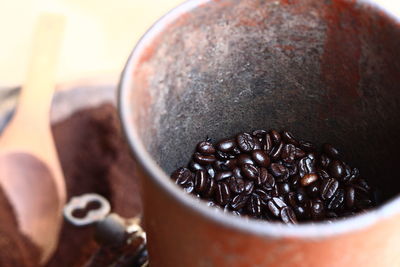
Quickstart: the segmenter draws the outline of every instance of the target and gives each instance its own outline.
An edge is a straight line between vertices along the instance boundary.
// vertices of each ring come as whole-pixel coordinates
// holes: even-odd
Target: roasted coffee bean
[[[218,172],[215,176],[215,180],[217,181],[221,181],[229,178],[233,176],[233,172],[229,171],[221,171],[223,172]]]
[[[244,192],[243,193],[247,195],[251,194],[254,190],[254,183],[253,181],[245,180],[244,188]]]
[[[240,167],[241,166],[245,164],[248,164],[255,165],[255,162],[253,161],[251,156],[247,154],[240,154],[237,158],[237,163]]]
[[[324,206],[322,201],[318,200],[313,200],[315,201],[311,201],[311,215],[313,218],[314,219],[318,220],[322,218],[324,214]]]
[[[246,133],[241,133],[236,136],[236,141],[239,148],[242,152],[249,152],[253,150],[255,145],[255,142],[253,138],[250,134]]]
[[[281,157],[284,162],[293,162],[295,160],[296,154],[296,147],[292,144],[285,144],[283,148],[281,153]]]
[[[266,153],[270,154],[271,151],[273,147],[273,142],[270,134],[266,134],[265,137],[264,141],[264,145],[263,149],[267,152]]]
[[[175,182],[175,183],[179,185],[183,185],[189,182],[192,178],[192,172],[188,169],[183,167],[178,169],[172,173],[171,177]]]
[[[199,163],[192,161],[189,163],[189,167],[188,165],[189,169],[193,172],[196,172],[198,170],[202,170],[204,169],[203,166],[202,167]]]
[[[292,145],[298,146],[299,144],[299,142],[297,141],[292,133],[287,131],[283,131],[281,135],[282,139],[285,143],[294,144]]]
[[[290,192],[290,187],[288,183],[279,183],[277,184],[278,192],[280,195],[284,195]]]
[[[307,194],[312,198],[317,198],[320,194],[320,185],[317,180],[317,182],[315,182],[309,185],[306,190],[307,190]]]
[[[235,210],[239,210],[243,208],[246,204],[249,198],[249,196],[248,195],[238,194],[240,195],[236,195],[231,201],[230,206]]]
[[[249,213],[250,214],[254,216],[259,216],[261,213],[261,201],[259,197],[257,195],[253,194],[253,196],[252,194],[247,202],[247,210]]]
[[[322,180],[320,194],[321,192],[321,198],[324,200],[330,199],[335,193],[339,186],[339,182],[336,179],[332,178]]]
[[[217,150],[227,153],[232,152],[235,147],[236,147],[236,143],[235,139],[224,139],[220,141],[216,144],[216,146]]]
[[[319,171],[318,169],[318,174],[319,176],[322,180],[330,178],[329,174],[324,170],[320,169]]]
[[[225,183],[219,183],[217,187],[217,190],[215,194],[215,198],[218,204],[222,205],[226,205],[230,200],[230,193],[228,185]]]
[[[300,179],[300,183],[303,185],[301,186],[308,186],[318,180],[318,175],[315,173],[310,173],[305,175]]]
[[[303,150],[307,152],[312,152],[316,150],[315,145],[310,142],[302,140],[300,141],[299,142],[299,147]]]
[[[300,183],[300,179],[301,179],[299,175],[293,175],[295,176],[291,176],[289,180],[290,185],[293,190],[297,189],[301,184]]]
[[[254,130],[252,133],[253,136],[259,138],[263,138],[267,133],[267,131],[260,129],[258,130]]]
[[[285,196],[286,204],[287,202],[290,206],[294,207],[297,206],[296,193],[294,192],[290,192]]]
[[[281,155],[283,149],[284,143],[282,142],[278,143],[280,144],[275,145],[269,154],[272,159],[275,160],[279,159]]]
[[[193,154],[193,160],[198,163],[202,165],[205,165],[212,164],[216,159],[214,155],[204,155],[197,152]]]
[[[330,144],[326,144],[318,151],[311,142],[297,141],[290,132],[284,132],[257,130],[251,133],[241,133],[232,138],[225,139],[213,144],[209,138],[197,144],[196,150],[187,168],[180,168],[171,174],[171,178],[186,192],[210,201],[210,206],[247,218],[253,218],[290,223],[325,219],[329,222],[338,217],[350,216],[357,212],[364,212],[380,203],[375,196],[375,192],[360,175],[358,168],[352,168],[340,159],[339,151]]]
[[[256,180],[256,185],[262,186],[260,185],[262,185],[267,181],[268,177],[268,172],[266,168],[261,167],[260,169],[259,167],[259,174]]]
[[[215,154],[217,159],[223,160],[234,159],[235,157],[235,155],[228,153],[217,150]]]
[[[197,144],[197,151],[202,154],[205,154],[210,155],[215,153],[215,149],[213,145],[210,142],[204,141]]]
[[[332,198],[328,201],[327,206],[328,209],[331,210],[335,210],[342,206],[344,201],[344,190],[342,189],[338,189]]]
[[[233,176],[237,179],[244,179],[244,178],[241,172],[241,168],[240,167],[236,167],[233,171]]]
[[[207,188],[208,180],[206,171],[202,170],[198,170],[195,175],[194,186],[195,184],[195,190],[197,193],[201,193],[205,191]]]
[[[213,167],[215,171],[219,172],[220,171],[225,171],[229,170],[228,166],[226,166],[225,161],[217,160],[212,164],[212,168]]]
[[[259,175],[259,171],[258,168],[253,165],[249,164],[244,164],[241,169],[242,172],[245,177],[251,180],[256,180]]]
[[[304,188],[298,188],[296,192],[296,199],[299,204],[301,204],[305,203],[305,202],[308,198],[306,192]]]
[[[345,173],[345,169],[341,161],[337,160],[333,160],[329,165],[329,170],[328,170],[330,175],[335,178],[339,178],[343,177]]]
[[[281,209],[287,206],[282,200],[276,197],[274,197],[270,200],[269,200],[267,205],[268,205],[269,210],[274,216],[279,217]]]
[[[225,161],[224,165],[226,166],[227,170],[232,170],[238,165],[237,163],[237,159],[230,159],[226,161]]]
[[[278,131],[274,130],[271,130],[269,133],[270,137],[271,135],[271,139],[273,143],[274,145],[275,143],[275,145],[281,142],[281,136]]]
[[[306,212],[303,206],[293,206],[292,208],[295,213],[297,218],[301,219],[305,219],[306,217]]]
[[[346,187],[345,195],[346,207],[349,208],[353,208],[355,199],[355,191],[354,187],[350,186]]]
[[[228,184],[231,192],[238,194],[244,192],[245,188],[245,183],[243,179],[239,179],[235,177],[231,177],[233,178],[229,178]]]
[[[321,154],[319,158],[319,162],[318,163],[321,167],[326,169],[326,167],[327,169],[329,165],[331,161],[331,160],[327,155],[323,154]]]
[[[251,156],[254,162],[260,167],[268,167],[270,163],[270,159],[268,155],[263,151],[261,150],[254,150],[251,152]]]
[[[207,188],[204,193],[203,192],[204,197],[209,198],[213,197],[215,193],[217,188],[217,184],[215,180],[213,179],[208,179],[208,183]]]
[[[252,193],[255,194],[260,198],[262,205],[267,205],[268,201],[272,198],[272,196],[270,192],[270,191],[263,190],[261,189],[257,189]]]
[[[273,190],[275,186],[276,182],[275,179],[272,174],[268,173],[267,176],[267,178],[261,186],[266,190]]]
[[[297,219],[295,214],[292,208],[285,206],[287,207],[282,208],[282,210],[280,212],[280,217],[283,222],[287,224],[297,224]]]
[[[289,171],[288,170],[284,165],[276,163],[272,163],[270,166],[270,170],[272,175],[280,181],[283,181],[287,179],[289,175]]]
[[[333,159],[338,159],[340,156],[340,154],[338,150],[330,144],[329,143],[325,143],[323,146],[323,150],[325,154],[329,157]]]

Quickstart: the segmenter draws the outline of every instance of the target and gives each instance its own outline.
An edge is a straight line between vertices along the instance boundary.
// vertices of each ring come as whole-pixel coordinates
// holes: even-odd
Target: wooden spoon
[[[27,79],[22,88],[16,111],[11,121],[0,138],[0,184],[14,209],[21,232],[30,238],[32,242],[38,246],[41,251],[41,263],[45,263],[53,253],[57,245],[58,236],[62,220],[62,209],[65,202],[65,185],[50,126],[50,112],[51,102],[55,85],[55,76],[57,63],[64,32],[65,19],[62,15],[50,14],[43,14],[39,19],[32,48],[32,54],[29,66]]]

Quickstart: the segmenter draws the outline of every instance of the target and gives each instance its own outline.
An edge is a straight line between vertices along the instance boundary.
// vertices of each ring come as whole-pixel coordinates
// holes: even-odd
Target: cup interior
[[[132,77],[129,104],[132,114],[132,119],[140,138],[148,152],[167,174],[188,163],[196,143],[208,136],[214,140],[231,136],[239,132],[257,129],[286,129],[294,133],[298,138],[316,142],[329,142],[338,147],[349,164],[359,168],[361,175],[382,192],[383,199],[388,200],[399,193],[400,181],[397,176],[399,172],[400,130],[400,28],[394,17],[387,16],[378,6],[361,1],[329,0],[280,1],[222,0],[218,1],[193,1],[184,8],[179,8],[163,19],[150,30],[153,34],[144,38],[133,54],[135,60],[132,73],[124,74]]]

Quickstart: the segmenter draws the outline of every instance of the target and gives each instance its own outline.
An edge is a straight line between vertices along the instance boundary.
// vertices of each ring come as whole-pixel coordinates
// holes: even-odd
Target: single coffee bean
[[[235,157],[235,155],[228,153],[217,150],[215,154],[217,159],[223,160],[234,159]]]
[[[203,192],[204,197],[209,198],[213,197],[214,193],[215,194],[217,187],[217,182],[213,179],[208,179],[208,183],[207,188],[204,193]]]
[[[253,161],[251,156],[247,154],[240,154],[237,158],[237,163],[240,167],[241,166],[245,164],[248,164],[255,165],[255,162]]]
[[[202,170],[204,169],[203,166],[202,167],[199,163],[192,161],[190,161],[189,166],[188,165],[189,168],[192,172],[196,172],[198,170]]]
[[[271,159],[276,160],[280,158],[283,148],[284,144],[283,142],[278,143],[280,144],[275,145],[269,154],[271,158]]]
[[[230,206],[233,208],[231,209],[237,210],[242,209],[246,204],[249,198],[249,196],[241,194],[237,195],[231,200]]]
[[[292,144],[285,144],[283,148],[281,153],[281,157],[284,162],[293,162],[295,160],[296,154],[296,147]]]
[[[315,201],[311,201],[311,215],[313,218],[314,219],[318,220],[322,218],[324,214],[324,206],[322,201],[318,200],[313,200]]]
[[[325,168],[329,168],[328,167],[331,162],[331,159],[326,155],[325,154],[321,154],[320,158],[319,156],[319,161],[318,163],[321,167],[327,169]]]
[[[292,208],[295,213],[297,218],[301,219],[305,219],[306,217],[306,212],[303,206],[293,206]]]
[[[285,206],[287,207],[282,208],[282,210],[280,212],[280,216],[282,221],[287,224],[297,224],[297,219],[295,214],[292,208]]]
[[[289,176],[293,176],[297,174],[298,173],[298,169],[297,164],[298,163],[294,162],[290,164],[287,164],[285,165],[287,168],[289,172]]]
[[[344,176],[345,172],[345,169],[341,161],[337,160],[333,160],[329,165],[329,173],[332,177],[336,178],[340,178]]]
[[[189,169],[181,167],[172,173],[171,177],[175,182],[175,183],[179,185],[183,185],[189,182],[192,178],[192,173]]]
[[[306,141],[303,140],[299,141],[299,147],[303,150],[307,152],[312,152],[316,150],[316,149],[313,143]],[[304,157],[303,155],[302,157]]]
[[[268,191],[273,190],[275,186],[276,182],[275,179],[272,174],[268,173],[267,176],[267,178],[262,185],[262,189],[263,188]]]
[[[251,180],[256,180],[259,175],[259,170],[254,165],[248,164],[244,164],[241,169],[242,172],[245,177]]]
[[[233,172],[229,171],[221,171],[223,172],[218,172],[215,176],[215,180],[218,181],[224,180],[229,178],[233,176]]]
[[[330,199],[336,192],[339,186],[339,182],[336,179],[332,178],[322,180],[320,194],[321,192],[321,198],[324,200]]]
[[[325,154],[329,157],[333,159],[338,159],[340,156],[340,154],[338,150],[330,144],[329,143],[325,143],[323,146],[323,150]]]
[[[247,210],[251,215],[255,216],[259,216],[261,213],[261,201],[259,197],[257,195],[253,194],[254,195],[251,195],[247,203]]]
[[[238,194],[244,192],[245,188],[245,184],[244,180],[239,178],[239,179],[235,177],[230,177],[232,178],[229,178],[228,184],[231,192]]]
[[[236,147],[236,143],[235,139],[224,139],[220,141],[216,144],[216,146],[217,150],[227,153],[232,152],[235,147]]]
[[[246,133],[241,133],[236,136],[236,141],[238,146],[240,150],[246,153],[251,151],[254,149],[255,143],[253,138],[250,134]]]
[[[262,186],[260,185],[262,185],[267,181],[268,177],[268,172],[266,168],[261,167],[260,169],[259,167],[259,174],[256,180],[256,185]]]
[[[342,189],[338,189],[332,198],[328,201],[327,208],[330,210],[335,210],[342,206],[344,201],[344,190]]]
[[[320,185],[317,180],[317,182],[315,182],[311,184],[307,187],[307,192],[308,196],[310,196],[312,198],[317,198],[320,194]]]
[[[308,154],[307,156],[299,160],[298,167],[300,176],[302,177],[307,174],[316,172],[315,161],[312,154]]]
[[[285,143],[294,144],[292,145],[298,146],[299,144],[299,142],[297,141],[292,133],[287,131],[283,131],[281,135],[282,139]]]
[[[268,167],[270,163],[270,159],[269,157],[264,151],[260,150],[254,150],[251,152],[251,156],[255,163],[260,167]]]
[[[281,136],[278,131],[277,131],[273,129],[273,130],[270,131],[269,134],[271,137],[273,144],[275,144],[275,145],[281,142]]]
[[[215,149],[213,145],[210,142],[204,141],[197,144],[197,151],[202,154],[205,154],[210,155],[215,153]]]
[[[329,179],[330,177],[328,173],[324,170],[320,169],[319,171],[318,169],[318,174],[321,179],[322,180]]]
[[[214,155],[204,155],[197,152],[193,154],[193,160],[198,163],[202,165],[206,165],[211,164],[215,161],[216,161],[216,159]]]
[[[350,186],[346,187],[345,195],[346,207],[349,208],[353,208],[355,199],[355,191],[354,187]]]
[[[254,146],[253,150],[261,150],[263,149],[263,145],[261,141],[259,140],[257,139],[259,138],[253,138],[254,140]]]
[[[247,180],[245,180],[244,189],[244,190],[243,194],[248,195],[250,195],[254,190],[254,182]]]
[[[308,186],[318,180],[318,175],[315,173],[310,173],[305,175],[300,179],[300,183],[303,185],[301,186]]]
[[[271,151],[273,147],[273,142],[270,134],[266,134],[265,136],[264,143],[264,147],[263,147],[266,152],[266,153],[270,154]]]
[[[207,188],[208,180],[206,171],[202,170],[198,170],[195,175],[194,186],[195,184],[195,190],[197,193],[201,193],[205,191]]]
[[[281,196],[282,195],[288,194],[290,191],[290,187],[288,183],[279,183],[277,184],[278,192]]]
[[[217,187],[217,190],[215,195],[215,199],[218,204],[222,205],[226,205],[230,200],[230,193],[228,185],[225,183],[219,183]]]
[[[282,181],[287,179],[289,175],[289,171],[288,170],[284,165],[276,163],[272,163],[270,166],[270,171],[273,176],[279,180],[283,180]]]
[[[302,188],[298,188],[296,192],[296,199],[299,204],[304,204],[308,199],[305,189],[301,187]]]

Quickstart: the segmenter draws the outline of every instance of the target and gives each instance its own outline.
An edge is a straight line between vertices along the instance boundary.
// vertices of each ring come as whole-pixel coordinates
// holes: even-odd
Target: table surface
[[[23,82],[26,74],[26,63],[29,55],[34,26],[39,14],[48,11],[61,13],[66,15],[67,21],[66,31],[62,51],[57,81],[63,83],[76,80],[85,77],[96,77],[100,76],[104,79],[116,83],[118,76],[121,71],[132,48],[140,37],[158,18],[183,1],[184,0],[117,0],[113,1],[97,0],[18,0],[7,1],[2,0],[0,6],[0,88],[18,86]]]

